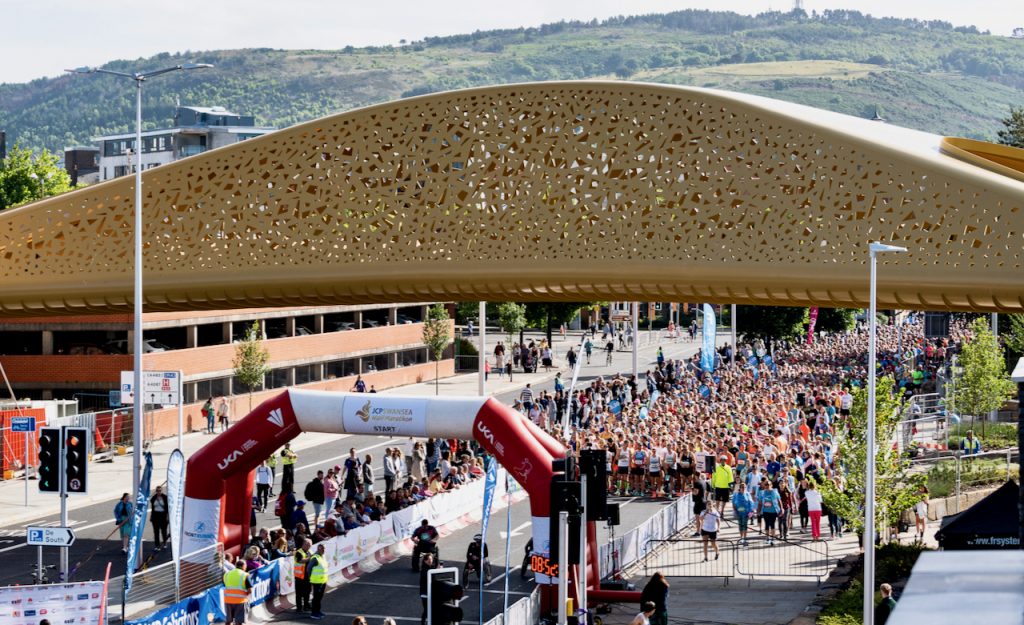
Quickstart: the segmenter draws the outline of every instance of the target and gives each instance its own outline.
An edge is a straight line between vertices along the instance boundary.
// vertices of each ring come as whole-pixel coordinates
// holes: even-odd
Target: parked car
[[[129,354],[130,344],[129,340],[114,340],[107,342],[104,346],[104,350],[110,354]],[[148,353],[163,352],[172,349],[168,346],[161,343],[154,339],[143,339],[143,353]]]

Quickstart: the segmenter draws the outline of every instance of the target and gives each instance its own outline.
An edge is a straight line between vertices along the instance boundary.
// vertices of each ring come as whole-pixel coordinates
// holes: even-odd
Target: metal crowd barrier
[[[124,618],[129,619],[138,615],[151,613],[172,605],[178,600],[207,590],[222,582],[223,575],[223,545],[218,543],[192,553],[181,556],[180,592],[176,593],[174,561],[136,571],[132,576],[133,589],[124,597],[124,575],[109,580],[108,613],[112,618],[120,618],[122,602],[124,598]]]

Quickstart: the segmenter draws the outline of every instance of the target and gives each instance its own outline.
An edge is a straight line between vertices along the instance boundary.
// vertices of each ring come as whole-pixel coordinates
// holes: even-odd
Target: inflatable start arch
[[[549,538],[549,498],[553,459],[565,457],[565,449],[561,444],[516,411],[492,398],[411,397],[289,389],[259,405],[256,409],[193,455],[188,461],[185,490],[182,553],[190,553],[221,541],[228,550],[236,550],[247,542],[252,498],[252,473],[261,462],[303,431],[345,434],[367,434],[391,437],[425,437],[473,439],[497,459],[529,494],[535,550],[546,555]],[[597,554],[593,543],[590,552]]]

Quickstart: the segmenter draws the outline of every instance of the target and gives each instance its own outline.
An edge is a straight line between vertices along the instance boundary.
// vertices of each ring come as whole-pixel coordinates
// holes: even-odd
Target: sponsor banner
[[[370,394],[358,394],[345,397],[342,409],[342,420],[345,431],[349,433],[426,437],[426,414],[428,400]]]
[[[205,625],[209,622],[222,622],[226,618],[221,603],[221,587],[217,587],[181,601],[169,607],[153,613],[142,619],[131,621],[127,621],[126,625]]]
[[[208,500],[186,497],[185,501],[182,530],[182,542],[181,553],[190,554],[208,547],[218,542],[221,500]]]
[[[0,588],[0,625],[36,625],[45,618],[53,625],[94,625],[99,622],[103,604],[103,581],[30,586],[13,586]]]
[[[273,598],[279,594],[279,582],[280,578],[279,567],[276,563],[272,563],[263,566],[248,574],[251,587],[248,603],[250,608],[260,605]],[[281,558],[281,560],[289,560],[286,558]]]
[[[153,466],[152,453],[145,452],[145,465],[136,498],[131,531],[127,549],[128,553],[126,560],[126,572],[124,578],[124,591],[126,596],[131,589],[133,574],[136,568],[136,558],[141,550],[141,543],[143,537],[149,505],[150,487]]]
[[[485,478],[482,517],[482,526],[481,533],[483,536],[483,541],[486,542],[488,525],[495,494],[497,483],[497,462],[493,457],[487,459],[487,468]]]
[[[295,591],[295,586],[293,562],[293,558],[289,557],[287,558],[278,558],[273,562],[278,568],[279,594],[283,596],[291,594]]]
[[[183,453],[176,448],[168,459],[167,480],[167,490],[172,557],[175,562],[179,562],[181,537],[185,474],[185,463]]]
[[[705,371],[710,372],[714,370],[715,366],[717,322],[713,307],[709,304],[703,304],[703,327],[702,331],[703,341],[701,353],[701,368]]]

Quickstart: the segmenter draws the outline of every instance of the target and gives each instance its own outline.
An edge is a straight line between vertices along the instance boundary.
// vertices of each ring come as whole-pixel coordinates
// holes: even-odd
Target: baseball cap
[[[301,507],[305,505],[307,503],[303,500],[300,500],[296,502],[296,506],[299,507]]]

